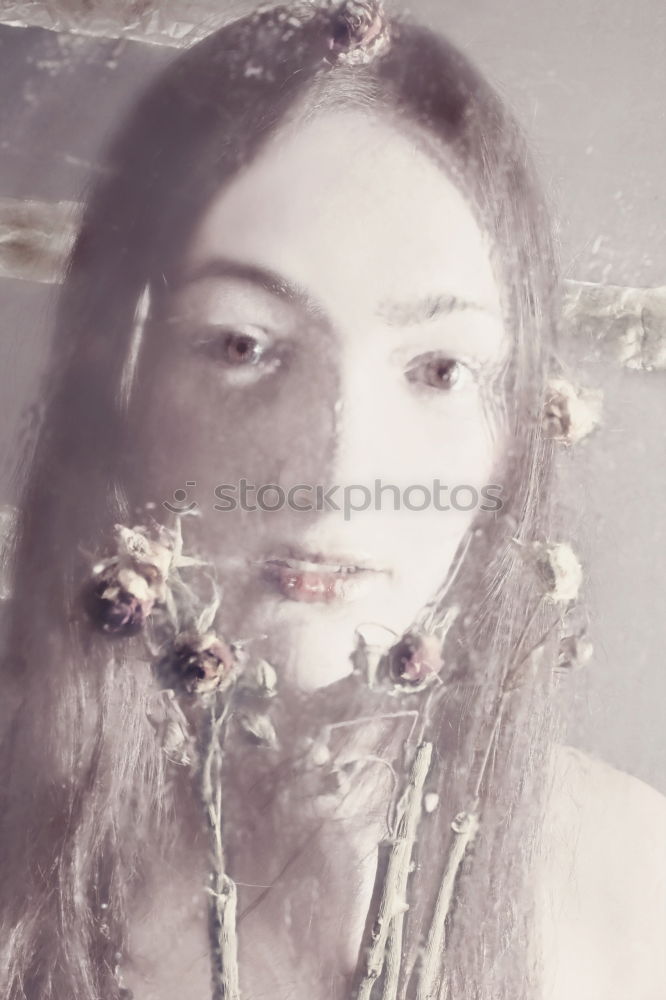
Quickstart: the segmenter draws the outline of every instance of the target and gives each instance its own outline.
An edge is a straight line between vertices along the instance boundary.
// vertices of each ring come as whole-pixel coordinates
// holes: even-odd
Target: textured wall
[[[653,0],[625,4],[567,0],[477,0],[473,2],[413,2],[412,9],[449,34],[484,69],[514,107],[536,144],[541,171],[557,212],[564,270],[568,277],[621,284],[661,285],[666,241],[666,207],[662,185],[666,164],[666,119],[662,105],[666,79],[663,45],[666,11]],[[595,659],[576,697],[572,740],[666,791],[666,741],[664,733],[666,617],[661,610],[663,562],[666,549],[664,434],[666,403],[663,372],[637,373],[596,360],[591,341],[582,338],[565,352],[573,376],[604,387],[606,395],[605,426],[562,462],[571,528],[585,559]],[[109,40],[5,26],[0,34],[0,197],[78,201],[95,166],[96,150],[141,83],[173,56],[173,50],[126,40]],[[13,502],[13,474],[21,459],[15,443],[22,427],[29,426],[29,404],[37,395],[50,313],[57,288],[5,279],[0,282],[0,382],[3,428],[0,438],[0,502]],[[0,3],[0,20],[6,19],[20,4]]]

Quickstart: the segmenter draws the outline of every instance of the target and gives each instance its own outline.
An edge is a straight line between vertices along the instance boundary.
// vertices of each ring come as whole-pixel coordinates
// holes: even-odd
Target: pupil
[[[438,362],[435,368],[436,379],[444,381],[450,379],[454,369],[455,361]]]
[[[244,361],[254,357],[255,352],[252,338],[246,337],[238,337],[232,340],[230,344],[230,352],[232,359],[237,360]]]

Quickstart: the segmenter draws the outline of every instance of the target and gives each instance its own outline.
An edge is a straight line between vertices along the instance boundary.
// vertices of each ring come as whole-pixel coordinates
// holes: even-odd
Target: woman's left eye
[[[409,381],[416,382],[444,392],[459,388],[463,384],[473,375],[470,367],[457,359],[434,353],[419,356],[408,368],[405,374]]]

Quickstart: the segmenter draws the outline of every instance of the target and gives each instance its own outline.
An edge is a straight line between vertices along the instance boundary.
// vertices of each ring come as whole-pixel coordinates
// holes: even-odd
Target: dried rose
[[[84,594],[84,603],[93,622],[104,632],[121,636],[127,636],[138,633],[143,627],[154,606],[155,598],[147,581],[133,570],[121,567],[119,563],[114,561],[101,567],[87,587]]]
[[[230,645],[211,631],[203,634],[191,631],[180,633],[175,639],[171,648],[157,665],[157,674],[166,685],[191,695],[199,695],[228,687],[235,675],[236,660]]]
[[[173,555],[173,539],[162,526],[156,525],[152,530],[159,538],[150,537],[151,529],[144,526],[137,526],[131,529],[117,523],[114,527],[116,550],[114,555],[100,561],[93,567],[92,578],[85,588],[84,603],[93,622],[105,632],[124,636],[134,634],[142,629],[155,604],[166,601],[166,582]]]
[[[416,686],[426,683],[438,675],[443,665],[440,639],[433,635],[413,632],[407,632],[389,651],[388,658],[390,674],[394,682],[410,686]]]
[[[334,12],[329,48],[334,56],[340,61],[353,65],[369,62],[385,47],[389,38],[389,27],[380,0],[347,0]]]
[[[543,428],[546,436],[566,444],[574,444],[586,436],[600,424],[602,394],[600,390],[582,389],[576,390],[572,384],[561,378],[554,378],[549,381],[543,416]]]

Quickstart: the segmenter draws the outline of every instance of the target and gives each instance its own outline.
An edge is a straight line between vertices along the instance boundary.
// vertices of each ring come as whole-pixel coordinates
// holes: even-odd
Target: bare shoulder
[[[539,906],[542,917],[543,957],[546,975],[545,1000],[617,1000],[630,994],[633,1000],[662,1000],[666,995],[666,836],[666,798],[646,783],[570,747],[558,747],[551,757],[549,790],[539,862]]]

